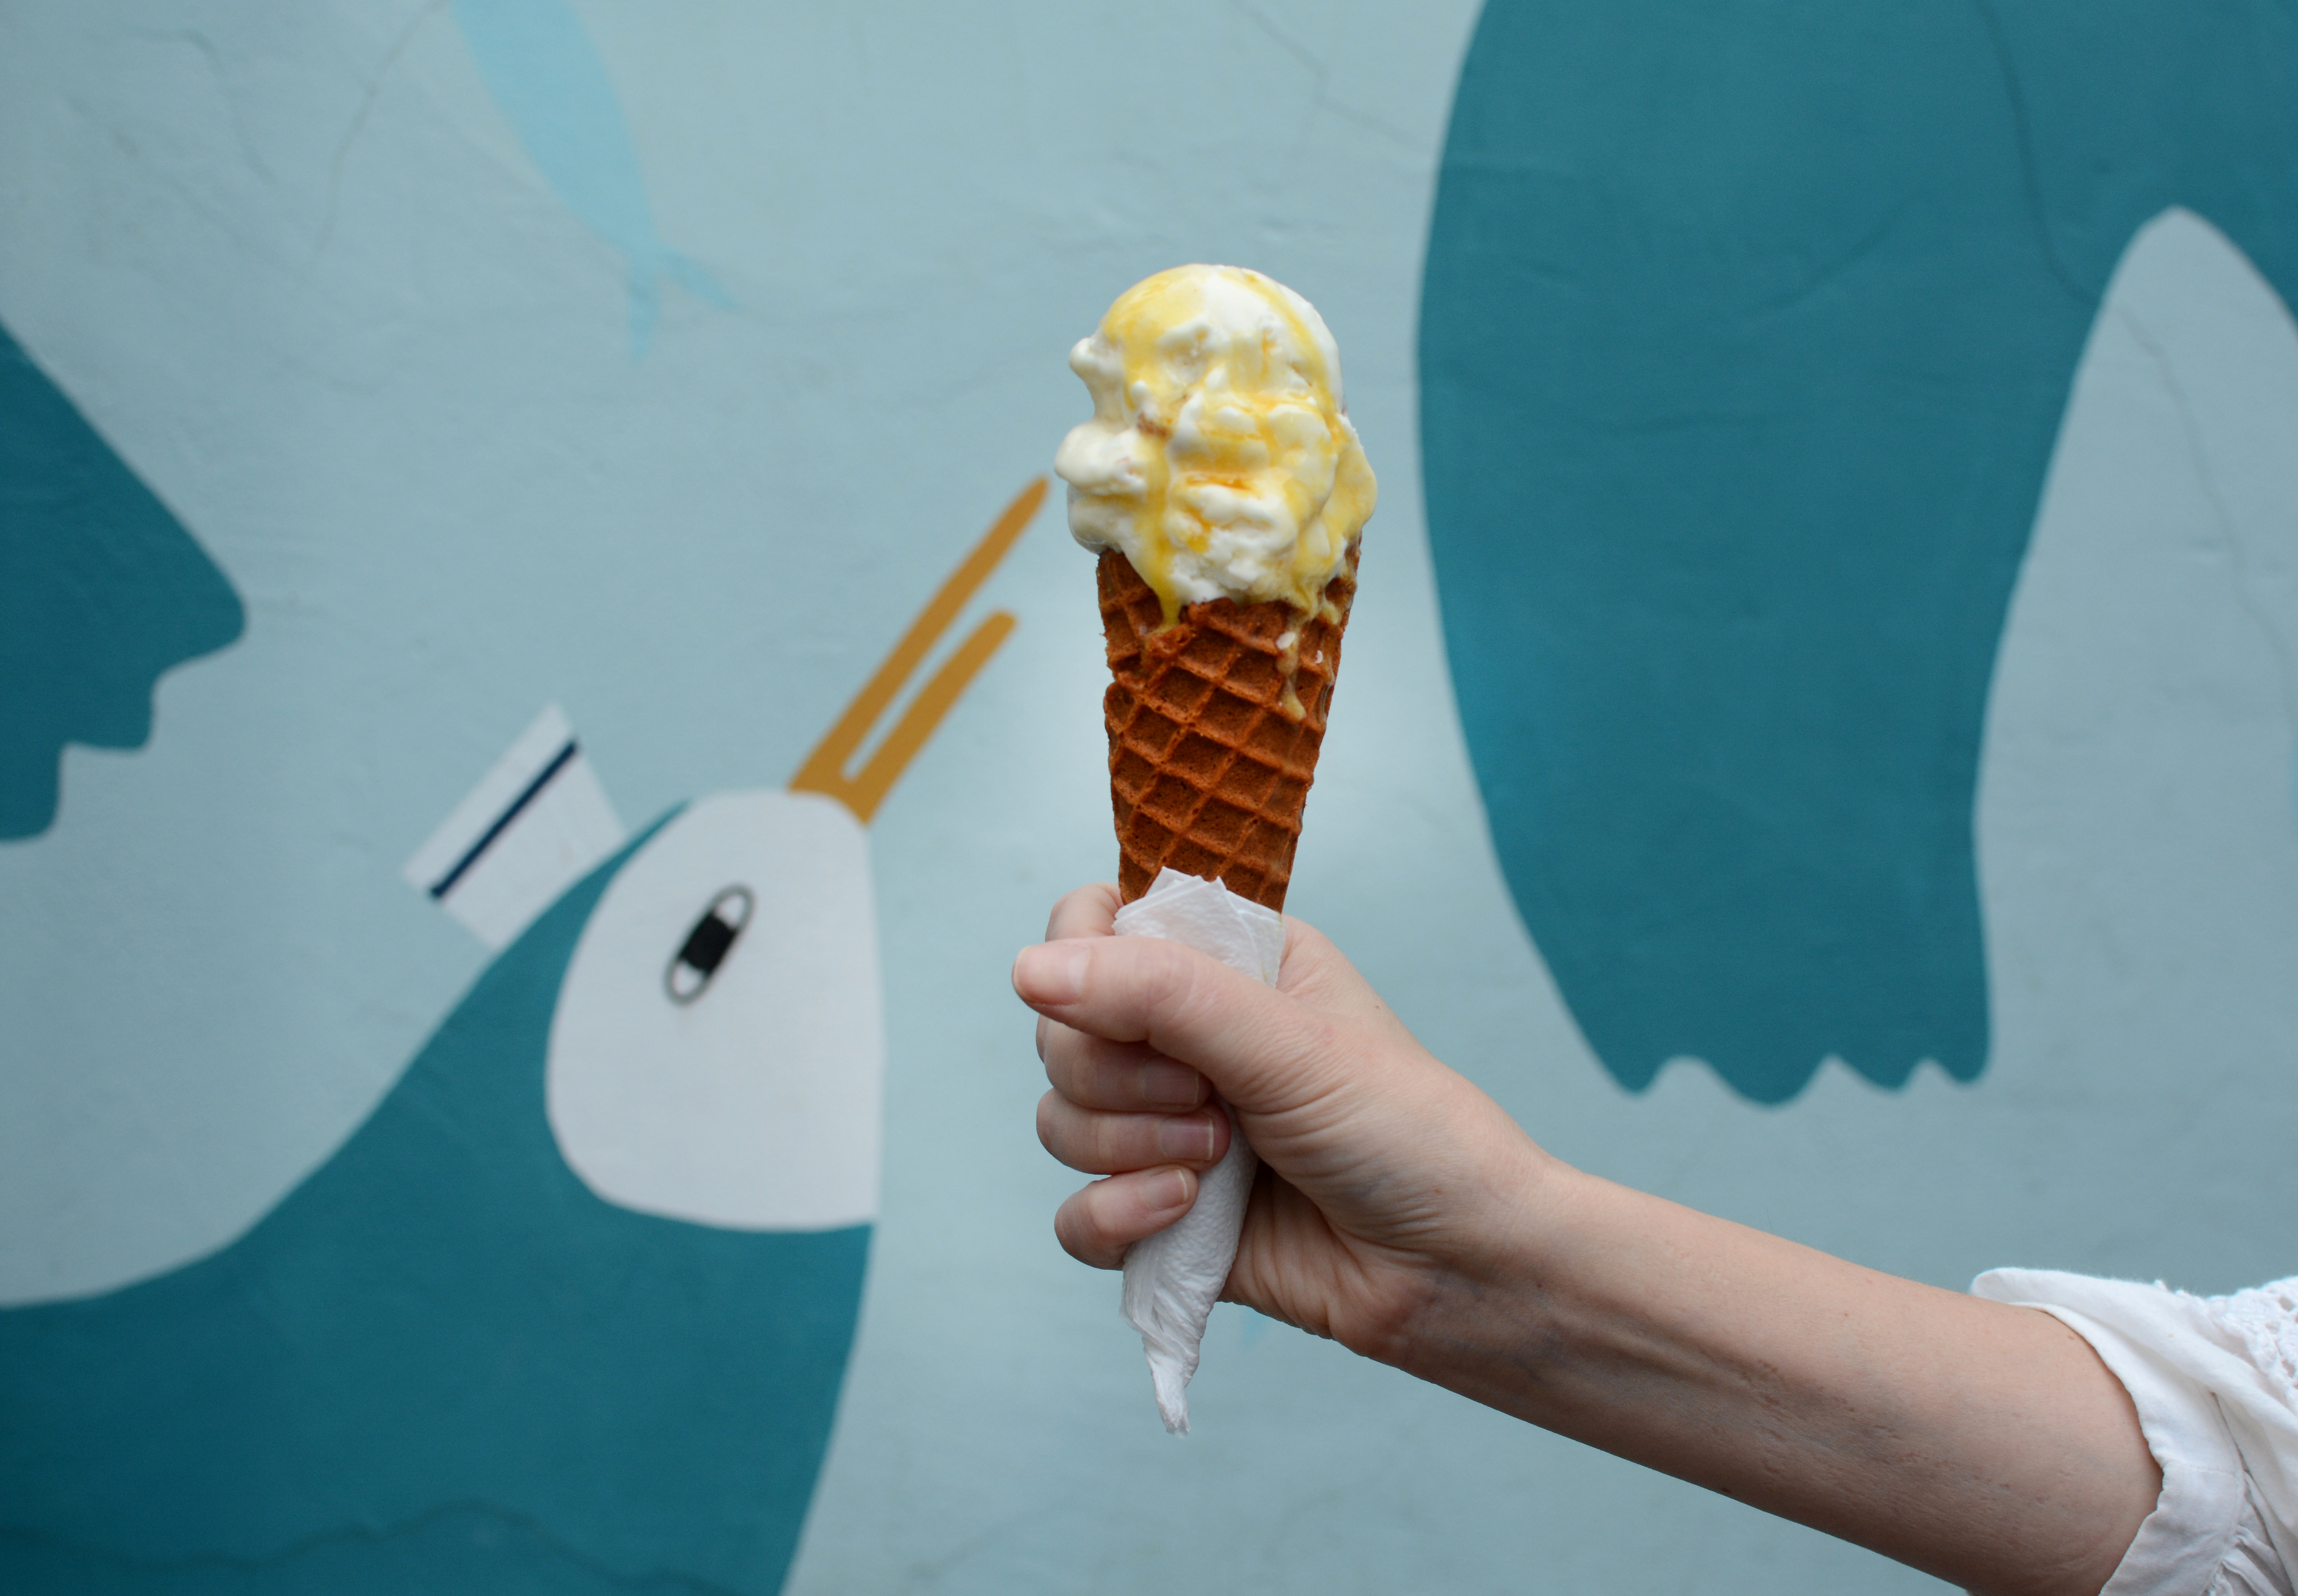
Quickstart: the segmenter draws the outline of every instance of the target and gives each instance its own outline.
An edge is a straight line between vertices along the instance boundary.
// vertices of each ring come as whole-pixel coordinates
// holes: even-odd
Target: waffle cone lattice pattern
[[[1226,599],[1186,606],[1173,625],[1165,628],[1159,600],[1120,552],[1104,552],[1099,564],[1099,596],[1112,682],[1104,699],[1122,899],[1142,897],[1162,866],[1223,882],[1232,892],[1282,910],[1304,808],[1324,734],[1354,582],[1355,550],[1327,590],[1328,612],[1303,619],[1290,606],[1274,601],[1239,605]],[[1288,674],[1297,707],[1287,708]],[[1283,646],[1286,633],[1298,633],[1293,649]]]

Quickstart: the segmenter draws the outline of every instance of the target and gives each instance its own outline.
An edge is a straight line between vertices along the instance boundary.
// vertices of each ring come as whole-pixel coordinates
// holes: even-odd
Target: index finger
[[[1050,916],[1045,939],[1049,941],[1084,937],[1113,935],[1113,918],[1120,906],[1120,889],[1112,883],[1091,883],[1070,892],[1058,901]]]

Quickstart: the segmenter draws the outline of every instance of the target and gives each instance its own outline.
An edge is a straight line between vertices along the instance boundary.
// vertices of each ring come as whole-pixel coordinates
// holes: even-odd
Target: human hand
[[[1274,990],[1174,942],[1112,935],[1117,890],[1104,884],[1073,891],[1054,908],[1045,944],[1023,951],[1013,968],[1015,991],[1040,1014],[1037,1041],[1052,1087],[1038,1104],[1038,1131],[1046,1149],[1072,1169],[1109,1177],[1074,1194],[1056,1213],[1055,1234],[1072,1256],[1100,1268],[1118,1268],[1127,1246],[1180,1219],[1196,1198],[1196,1177],[1227,1151],[1230,1128],[1212,1096],[1228,1101],[1261,1164],[1224,1296],[1386,1361],[1404,1362],[1413,1327],[1455,1286],[1499,1267],[1496,1242],[1515,1229],[1551,1163],[1496,1104],[1426,1051],[1335,947],[1312,928],[1289,917],[1280,981]]]

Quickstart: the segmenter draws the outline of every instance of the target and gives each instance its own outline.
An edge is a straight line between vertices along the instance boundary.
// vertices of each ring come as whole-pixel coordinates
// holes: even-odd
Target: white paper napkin
[[[1237,1125],[1233,1110],[1229,1112],[1233,1133],[1228,1150],[1219,1164],[1201,1177],[1198,1200],[1183,1220],[1127,1250],[1121,1307],[1126,1319],[1142,1336],[1161,1418],[1169,1433],[1188,1433],[1186,1387],[1198,1365],[1201,1343],[1209,1317],[1233,1264],[1258,1162]],[[1118,934],[1155,937],[1183,943],[1272,987],[1277,982],[1285,939],[1281,914],[1211,881],[1165,868],[1143,897],[1120,908],[1114,922]]]

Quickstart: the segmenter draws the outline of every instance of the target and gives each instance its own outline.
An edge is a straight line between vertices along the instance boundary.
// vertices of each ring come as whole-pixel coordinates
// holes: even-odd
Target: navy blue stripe
[[[428,889],[434,900],[444,897],[563,768],[574,757],[578,751],[577,740],[571,739],[437,884]]]

